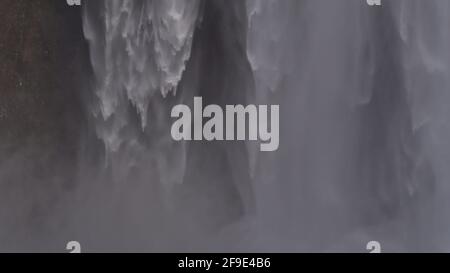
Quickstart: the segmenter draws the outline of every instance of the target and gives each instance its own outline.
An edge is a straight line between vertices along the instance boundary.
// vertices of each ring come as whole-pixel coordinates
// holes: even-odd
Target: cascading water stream
[[[448,203],[444,197],[448,195],[449,134],[448,106],[449,36],[449,1],[427,1],[413,0],[383,1],[382,9],[371,7],[358,0],[339,1],[317,0],[247,0],[246,17],[240,13],[232,20],[217,17],[239,30],[235,32],[217,31],[212,34],[202,20],[204,16],[203,1],[158,1],[109,0],[88,2],[84,7],[83,29],[90,46],[90,56],[97,84],[95,91],[99,104],[91,109],[95,116],[97,132],[110,157],[128,155],[117,164],[127,164],[144,170],[149,156],[158,163],[158,176],[177,173],[175,180],[181,182],[188,164],[185,149],[171,150],[168,135],[154,134],[168,129],[165,104],[183,81],[183,76],[208,71],[208,62],[193,53],[195,35],[215,35],[210,41],[239,41],[228,45],[245,44],[247,55],[253,74],[245,78],[254,82],[256,94],[249,103],[281,104],[280,150],[272,154],[250,153],[257,214],[249,222],[243,222],[240,227],[231,227],[226,236],[235,237],[251,235],[252,241],[234,245],[238,249],[257,249],[306,251],[311,250],[361,250],[361,245],[373,239],[384,240],[388,250],[448,249],[448,241],[439,242],[429,233],[431,229],[446,235]],[[204,37],[196,44],[207,56],[227,59],[227,64],[239,61],[240,55],[217,56]],[[202,74],[203,83],[195,82],[189,88],[205,89],[208,75]],[[417,237],[430,237],[426,244]],[[213,84],[204,92],[214,93]],[[247,90],[232,90],[237,93],[251,92]],[[178,163],[174,165],[170,158],[178,158]],[[238,167],[231,164],[231,172]]]
[[[357,1],[248,1],[249,23],[249,56],[255,75],[259,102],[280,102],[284,110],[285,130],[280,133],[287,148],[271,158],[266,158],[263,169],[268,172],[259,177],[265,183],[257,189],[262,209],[261,225],[284,231],[288,238],[280,238],[282,250],[289,238],[308,234],[291,247],[296,250],[306,250],[300,246],[313,237],[307,251],[314,244],[318,251],[328,244],[330,250],[351,249],[355,241],[355,252],[362,241],[377,238],[386,242],[385,248],[393,250],[440,248],[448,249],[448,243],[436,238],[446,237],[448,204],[445,197],[448,192],[448,151],[449,53],[449,1],[383,1],[382,8],[374,8]],[[268,166],[278,166],[277,176]],[[439,235],[432,235],[429,230],[440,230]],[[417,239],[423,235],[429,240]],[[338,241],[334,247],[332,241]]]
[[[96,81],[95,93],[98,100],[94,104],[92,111],[97,118],[97,135],[104,142],[108,161],[119,161],[112,167],[122,169],[116,174],[121,177],[120,172],[128,172],[128,166],[155,164],[161,171],[159,175],[170,176],[178,162],[184,162],[183,154],[177,154],[172,162],[168,159],[170,144],[168,139],[153,137],[153,145],[158,146],[164,152],[160,153],[156,150],[148,151],[141,139],[150,134],[156,135],[167,122],[160,99],[175,94],[190,55],[193,37],[199,18],[200,0],[182,1],[171,0],[139,1],[129,0],[125,1],[95,1],[84,3],[83,27],[86,38],[89,42],[91,61]],[[170,180],[180,180],[181,174]],[[123,169],[118,165],[126,165]]]
[[[450,106],[450,0],[381,0],[381,6],[370,6],[366,0],[113,0],[80,1],[81,6],[67,5],[70,1],[39,1],[9,0],[0,10],[4,24],[0,24],[0,85],[0,251],[63,252],[67,241],[80,241],[83,251],[176,252],[287,251],[340,251],[365,252],[368,241],[379,241],[382,251],[405,251],[409,252],[450,251]],[[279,149],[272,152],[261,152],[258,141],[175,141],[171,134],[173,106],[184,104],[193,110],[194,98],[200,96],[205,105],[279,105]]]

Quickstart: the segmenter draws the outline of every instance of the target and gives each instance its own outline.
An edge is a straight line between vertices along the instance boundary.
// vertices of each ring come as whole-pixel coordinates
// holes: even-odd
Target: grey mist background
[[[450,0],[382,0],[382,6],[370,6],[363,0],[112,0],[82,1],[81,6],[70,6],[63,0],[0,0],[0,128],[0,252],[66,252],[67,241],[79,241],[84,252],[187,252],[210,251],[303,252],[365,252],[368,241],[379,241],[384,252],[450,251],[450,112]],[[194,96],[201,96],[205,104],[280,104],[280,147],[276,152],[262,153],[255,142],[174,142],[170,135],[170,110],[176,104],[192,102]]]

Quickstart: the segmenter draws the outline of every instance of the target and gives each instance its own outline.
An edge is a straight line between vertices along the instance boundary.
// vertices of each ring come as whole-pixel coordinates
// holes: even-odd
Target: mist
[[[28,35],[21,24],[5,31],[7,39],[16,41],[16,53],[0,53],[6,62],[0,81],[6,85],[0,101],[1,153],[0,162],[0,251],[64,252],[67,241],[79,241],[85,252],[367,252],[366,246],[369,241],[379,241],[384,252],[449,251],[449,186],[450,134],[449,91],[450,3],[445,0],[382,0],[382,6],[370,6],[363,0],[257,0],[237,1],[215,0],[112,0],[84,1],[80,8],[69,8],[59,1],[41,0],[40,13],[28,14],[27,24],[37,23],[39,36]],[[171,109],[181,103],[193,108],[194,97],[202,97],[204,105],[279,105],[279,148],[271,152],[262,152],[258,141],[174,141],[171,135]],[[14,23],[19,19],[11,15],[24,6],[19,2],[0,13]]]

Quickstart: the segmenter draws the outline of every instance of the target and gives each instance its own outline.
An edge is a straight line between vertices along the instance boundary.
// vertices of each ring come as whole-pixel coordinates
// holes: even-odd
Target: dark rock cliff
[[[65,1],[53,0],[37,0],[33,1],[21,0],[1,0],[0,13],[2,20],[0,27],[0,183],[2,190],[0,197],[0,221],[6,223],[14,223],[25,229],[32,223],[38,226],[37,219],[45,219],[45,215],[50,212],[49,207],[61,194],[72,187],[77,165],[77,156],[81,129],[85,121],[85,115],[81,105],[83,87],[80,83],[82,71],[88,68],[88,63],[81,25],[80,9],[76,7],[68,7]]]

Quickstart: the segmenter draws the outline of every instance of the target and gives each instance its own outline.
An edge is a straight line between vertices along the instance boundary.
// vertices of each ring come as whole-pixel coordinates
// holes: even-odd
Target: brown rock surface
[[[53,0],[0,0],[0,15],[1,20],[0,29],[0,221],[6,223],[23,224],[24,228],[32,221],[39,221],[48,212],[48,206],[58,198],[60,194],[72,186],[71,181],[75,175],[81,127],[85,119],[81,104],[82,72],[87,66],[87,57],[81,25],[80,11],[79,7],[68,7],[65,1]]]

